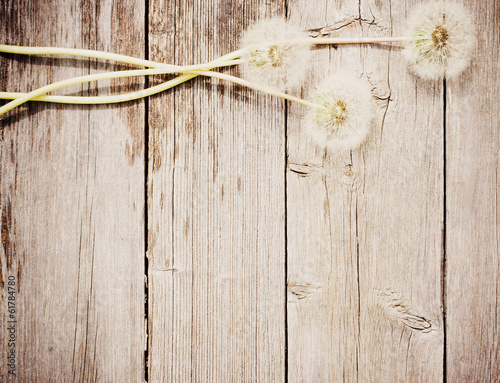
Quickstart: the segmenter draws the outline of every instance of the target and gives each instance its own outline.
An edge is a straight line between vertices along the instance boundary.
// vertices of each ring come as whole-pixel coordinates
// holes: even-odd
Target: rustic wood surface
[[[300,130],[305,108],[237,86],[201,77],[149,99],[112,106],[65,106],[32,102],[0,118],[0,196],[2,245],[0,249],[0,381],[23,382],[500,382],[498,203],[500,67],[498,54],[500,5],[494,0],[465,0],[477,27],[478,42],[471,67],[455,80],[432,82],[420,80],[409,72],[397,45],[328,47],[314,48],[314,65],[300,94],[305,97],[327,74],[347,68],[371,83],[377,114],[369,139],[357,151],[335,154],[319,148]],[[419,1],[340,0],[300,1],[86,0],[74,2],[7,0],[0,5],[0,43],[34,46],[57,46],[96,49],[178,64],[203,63],[238,48],[240,35],[253,21],[270,16],[288,17],[313,35],[324,33],[334,36],[398,36],[404,33],[405,16]],[[26,91],[67,77],[129,67],[92,59],[33,57],[2,54],[0,58],[0,90]],[[137,90],[170,76],[84,84],[58,94],[100,95]],[[8,374],[10,326],[9,298],[15,295],[16,376]],[[16,280],[15,294],[9,293],[9,281]],[[239,76],[237,67],[224,71]]]
[[[443,374],[443,326],[441,309],[440,273],[443,202],[443,92],[440,84],[422,82],[409,73],[398,48],[353,46],[317,51],[319,65],[311,78],[312,85],[339,68],[349,68],[370,81],[377,100],[377,117],[371,136],[361,150],[335,155],[319,149],[300,131],[303,111],[294,107],[288,121],[288,205],[289,363],[289,382],[316,381],[402,382],[417,379],[424,382],[441,382]],[[391,15],[405,14],[404,7],[376,2],[352,3],[312,9],[300,3],[290,9],[290,17],[305,25],[322,26],[338,19],[336,35],[402,35],[404,21]]]
[[[2,232],[1,275],[1,381],[7,381],[7,336],[8,276],[17,277],[16,310],[16,341],[17,368],[15,382],[60,382],[80,381],[127,382],[143,380],[145,340],[144,307],[144,101],[127,105],[91,107],[63,107],[41,103],[28,105],[1,118],[1,224]],[[1,4],[2,43],[24,45],[80,47],[140,55],[144,53],[144,4],[126,5],[114,1],[84,2],[24,1],[6,1]],[[25,91],[62,79],[104,70],[112,70],[113,66],[92,60],[5,56],[1,57],[2,89]],[[109,81],[97,89],[95,83],[73,88],[73,92],[95,95],[106,94],[114,84]]]
[[[285,210],[284,206],[285,130],[284,102],[244,89],[199,78],[189,84],[150,101],[149,130],[148,232],[149,330],[149,379],[154,382],[213,381],[283,381],[285,374]],[[184,64],[209,61],[238,48],[238,37],[250,22],[259,17],[283,14],[283,4],[263,8],[259,2],[247,1],[243,4],[179,1],[174,4],[166,1],[153,4],[149,17],[150,33],[149,47],[151,59]]]
[[[446,128],[446,262],[445,282],[447,334],[446,339],[448,381],[500,382],[500,307],[499,303],[500,285],[500,266],[499,245],[500,215],[499,204],[500,184],[498,179],[500,162],[499,152],[500,142],[500,83],[497,76],[500,71],[499,40],[500,4],[496,2],[480,2],[468,1],[467,4],[475,16],[475,24],[479,26],[477,47],[472,65],[462,77],[447,83]]]

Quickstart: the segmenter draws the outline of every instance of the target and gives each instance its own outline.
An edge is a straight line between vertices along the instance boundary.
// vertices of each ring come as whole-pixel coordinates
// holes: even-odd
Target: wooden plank
[[[341,68],[353,71],[371,82],[376,102],[377,117],[371,135],[360,149],[345,153],[331,153],[315,146],[301,130],[302,109],[291,105],[288,120],[288,154],[289,158],[287,182],[288,242],[288,290],[289,382],[316,381],[438,381],[443,379],[443,330],[440,277],[443,209],[443,91],[441,85],[418,80],[408,72],[397,47],[350,47],[316,50],[315,68],[307,86],[309,90],[329,73]],[[332,35],[345,36],[401,36],[406,10],[403,4],[364,1],[331,1],[313,8],[302,2],[289,2],[290,18],[306,28],[331,27]]]
[[[1,118],[0,169],[2,244],[0,252],[0,327],[1,359],[0,380],[26,382],[112,381],[137,382],[144,379],[144,157],[143,148],[144,106],[142,101],[126,105],[94,107],[65,106],[31,103]],[[2,43],[36,46],[57,46],[106,50],[139,56],[144,52],[144,2],[97,1],[59,2],[41,0],[37,1],[4,1],[0,7],[3,33]],[[0,59],[2,90],[25,91],[65,78],[119,67],[84,59],[59,59],[2,55]],[[5,361],[11,349],[7,342],[7,305],[9,276],[16,280],[15,299],[16,377],[9,376]],[[140,80],[106,82],[98,87],[86,84],[67,91],[94,95],[105,94],[114,89],[140,88]]]
[[[492,0],[485,2],[466,0],[481,36],[472,67],[462,76],[445,84],[420,81],[407,71],[398,48],[362,47],[321,48],[315,51],[315,68],[301,93],[304,97],[325,75],[339,68],[350,68],[372,83],[377,111],[376,125],[365,146],[351,153],[333,154],[317,148],[300,130],[305,109],[251,91],[212,80],[199,79],[151,99],[149,113],[148,221],[149,281],[149,381],[285,381],[423,381],[496,381],[499,374],[498,303],[500,264],[498,249],[498,79],[498,5]],[[138,102],[114,107],[79,107],[31,104],[1,118],[0,145],[0,307],[1,381],[144,381],[143,275],[144,223],[144,103]],[[149,3],[149,53],[152,59],[180,63],[203,62],[235,49],[241,32],[256,18],[286,14],[304,28],[331,27],[332,35],[401,35],[406,14],[417,1],[400,4],[368,0],[317,4],[295,1],[285,3],[167,0]],[[29,45],[54,45],[107,50],[139,56],[144,52],[144,6],[143,2],[87,1],[66,4],[45,1],[4,1],[0,7],[5,43]],[[120,67],[90,60],[0,56],[0,82],[2,89],[22,91],[64,78]],[[128,80],[76,87],[78,93],[94,95],[141,87],[142,81]],[[9,297],[15,297],[16,377],[9,377],[5,362],[9,354]],[[446,216],[444,212],[444,165],[446,169]],[[9,281],[15,281],[15,290],[9,294]],[[282,286],[287,274],[288,297]]]
[[[500,273],[499,236],[499,210],[498,201],[500,190],[498,180],[499,158],[499,116],[500,84],[498,78],[500,67],[498,26],[500,10],[499,2],[465,1],[465,5],[470,11],[477,30],[478,41],[471,67],[458,78],[447,82],[446,129],[446,203],[447,211],[446,220],[447,342],[447,375],[449,381],[498,382],[500,374],[499,327],[500,329],[499,286]]]
[[[150,103],[148,193],[149,319],[149,377],[151,381],[180,382],[283,381],[285,372],[284,283],[285,242],[284,231],[284,175],[285,161],[284,102],[242,88],[206,79],[198,79],[169,93],[153,98]],[[240,1],[236,2],[220,1],[209,2],[180,0],[175,2],[161,1],[150,3],[150,58],[183,64],[205,62],[238,48],[239,37],[248,24],[258,17],[284,14],[283,2]]]

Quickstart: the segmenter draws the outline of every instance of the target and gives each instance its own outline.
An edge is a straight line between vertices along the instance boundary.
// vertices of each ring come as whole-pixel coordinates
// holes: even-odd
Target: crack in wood
[[[289,283],[288,285],[288,289],[298,301],[306,298],[317,292],[317,291],[320,287],[316,285],[309,283]]]
[[[385,290],[375,290],[378,301],[378,305],[381,309],[385,318],[393,323],[401,323],[405,326],[413,330],[420,331],[424,333],[435,330],[432,325],[430,320],[429,320],[423,316],[413,314],[409,303],[397,292],[391,289],[387,289]]]
[[[333,34],[346,28],[354,28],[358,24],[362,25],[366,24],[369,26],[373,26],[381,30],[386,31],[391,29],[385,26],[380,25],[370,8],[371,18],[364,18],[360,16],[347,15],[331,24],[322,27],[307,29],[306,31],[310,37],[317,38],[328,37]]]
[[[310,176],[315,173],[321,172],[323,171],[323,167],[321,165],[309,163],[301,163],[303,164],[295,163],[289,163],[288,165],[288,169],[292,172],[297,174],[301,177],[306,177]]]

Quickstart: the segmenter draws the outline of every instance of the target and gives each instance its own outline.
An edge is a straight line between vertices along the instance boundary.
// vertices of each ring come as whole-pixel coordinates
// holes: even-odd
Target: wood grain
[[[239,87],[206,79],[198,79],[167,94],[152,99],[150,103],[148,209],[149,302],[149,378],[156,382],[198,382],[283,381],[285,372],[285,307],[284,272],[285,254],[284,219],[285,119],[283,102]],[[150,22],[151,30],[149,49],[151,57],[181,64],[205,62],[237,49],[240,35],[250,22],[260,17],[284,14],[283,2],[264,3],[259,1],[169,2],[151,2]]]
[[[478,43],[471,67],[457,79],[441,82],[422,81],[409,72],[397,45],[323,47],[314,49],[313,67],[303,88],[292,93],[305,99],[326,76],[342,67],[371,83],[376,115],[370,136],[359,150],[335,154],[318,147],[302,132],[303,107],[213,79],[198,78],[146,101],[99,107],[30,103],[0,118],[0,381],[26,382],[304,382],[499,382],[499,280],[500,276],[498,195],[499,139],[499,6],[496,1],[462,0],[474,16]],[[317,36],[398,36],[403,33],[406,16],[419,1],[342,0],[307,1],[81,0],[74,2],[7,0],[0,4],[1,43],[98,49],[177,64],[202,63],[239,48],[240,35],[253,21],[271,16],[286,17]],[[69,77],[127,67],[95,60],[0,55],[1,90],[24,91]],[[145,80],[130,79],[80,85],[59,94],[100,95],[142,89]],[[9,276],[16,278],[16,377],[7,373]],[[149,84],[157,84],[170,76],[148,78]],[[237,67],[222,70],[240,76]],[[145,291],[145,255],[148,259]]]
[[[499,237],[499,207],[498,203],[500,188],[498,181],[500,133],[499,109],[500,85],[498,78],[500,67],[498,26],[500,11],[500,4],[493,2],[465,1],[473,17],[478,43],[471,67],[457,79],[447,82],[446,129],[446,180],[447,190],[446,243],[447,265],[446,272],[447,290],[447,375],[449,381],[488,382],[500,382],[500,347],[498,330],[500,326],[499,289],[500,270]]]
[[[316,52],[315,68],[307,87],[317,85],[324,76],[341,68],[350,70],[372,84],[377,116],[371,134],[361,149],[345,153],[333,154],[315,146],[300,130],[303,111],[293,105],[288,120],[288,142],[289,170],[287,180],[288,276],[289,382],[350,381],[400,382],[405,381],[440,381],[443,376],[443,330],[440,277],[443,218],[443,91],[441,85],[422,82],[409,73],[397,47],[342,47],[336,49],[321,49]],[[334,36],[367,36],[402,35],[403,28],[404,5],[365,1],[331,2],[313,8],[301,2],[290,2],[290,19]],[[310,170],[305,174],[296,169],[305,166]]]
[[[75,107],[31,103],[2,118],[0,131],[2,246],[0,252],[1,277],[0,334],[2,367],[0,371],[1,381],[36,382],[103,381],[140,382],[144,375],[144,262],[143,258],[144,240],[144,158],[143,149],[144,105],[140,102],[112,107]],[[98,1],[58,2],[41,0],[37,1],[6,1],[1,4],[2,43],[36,46],[57,46],[105,50],[140,56],[144,51],[144,5],[140,2]],[[115,67],[91,60],[6,56],[0,58],[2,90],[27,91],[57,80]],[[12,380],[5,367],[7,356],[7,276],[17,277],[16,310],[16,341],[17,374]],[[75,92],[96,95],[109,93],[109,87],[132,86],[135,81],[101,83],[98,90],[94,84],[77,87]]]

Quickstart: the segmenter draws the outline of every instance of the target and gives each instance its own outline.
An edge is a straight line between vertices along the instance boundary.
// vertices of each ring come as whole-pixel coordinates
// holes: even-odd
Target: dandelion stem
[[[180,69],[206,68],[208,70],[221,66],[233,65],[237,63],[235,59],[241,56],[241,49],[222,56],[215,60],[205,64],[189,66],[170,68],[159,68],[156,70],[140,70],[122,71],[83,76],[73,78],[50,84],[29,93],[24,94],[10,102],[0,108],[0,115],[4,114],[18,106],[37,97],[59,88],[79,83],[108,78],[117,78],[131,76],[138,76],[152,74],[169,73],[176,72]],[[97,103],[110,103],[123,102],[141,98],[158,93],[178,85],[197,76],[195,75],[183,75],[159,85],[148,89],[123,95],[113,96],[109,96],[107,101]],[[156,72],[154,73],[144,73],[146,72]]]
[[[176,86],[199,75],[217,78],[228,81],[266,93],[311,107],[323,107],[321,105],[280,92],[273,89],[257,85],[237,77],[217,72],[213,72],[205,70],[190,72],[161,84],[150,88],[135,92],[111,96],[99,96],[95,97],[75,96],[47,96],[39,95],[29,99],[32,101],[39,101],[70,104],[104,104],[124,102],[146,97],[156,94]],[[34,93],[0,92],[0,99],[23,99]],[[128,72],[143,72],[148,70],[136,70]]]
[[[310,38],[296,41],[299,43],[308,43],[321,45],[326,44],[330,44],[334,45],[339,44],[368,44],[387,43],[404,42],[410,39],[407,37],[362,37],[358,38],[354,37],[352,38]]]
[[[237,50],[208,63],[188,66],[181,66],[161,63],[118,54],[92,50],[65,48],[39,47],[25,47],[0,44],[0,52],[17,54],[40,55],[64,55],[97,58],[154,68],[156,69],[122,71],[81,76],[50,84],[28,93],[22,93],[3,92],[1,98],[9,98],[14,94],[18,95],[15,99],[0,108],[1,115],[30,100],[71,103],[88,104],[123,102],[149,96],[171,88],[199,75],[213,77],[229,81],[282,98],[309,106],[318,107],[317,104],[265,87],[260,86],[237,77],[215,72],[210,72],[214,67],[227,66],[240,63],[238,59],[246,51],[243,49]],[[174,72],[185,73],[181,76],[154,87],[136,92],[114,96],[93,97],[43,96],[47,93],[66,86],[103,79],[171,73]],[[335,44],[363,44],[400,42],[407,41],[408,37],[363,37],[361,38],[311,38],[293,41],[290,43]]]
[[[13,54],[36,55],[59,55],[74,56],[103,59],[113,61],[142,66],[154,68],[178,68],[178,65],[168,64],[133,57],[124,55],[94,50],[53,47],[33,47],[19,46],[0,44],[0,52]],[[408,40],[408,37],[372,37],[350,38],[310,38],[301,40],[291,41],[297,43],[326,44],[359,44],[380,43],[403,42]],[[238,58],[244,53],[243,49],[230,53],[234,58]]]
[[[171,68],[169,69],[183,68],[183,66],[162,63],[149,60],[146,60],[124,55],[93,50],[52,47],[33,47],[17,46],[0,44],[0,52],[6,53],[30,55],[59,55],[85,57],[102,59],[136,65],[154,68]],[[240,57],[244,50],[239,50],[224,56],[226,61],[228,60]],[[218,59],[213,61],[218,61]]]
[[[150,96],[172,88],[185,82],[197,76],[194,74],[185,74],[153,87],[134,92],[110,96],[97,96],[93,97],[89,96],[38,96],[29,100],[32,101],[39,101],[69,104],[83,104],[87,105],[106,104],[126,102]],[[4,92],[0,92],[0,99],[16,99],[27,95],[30,93]]]
[[[58,55],[73,56],[93,58],[103,59],[107,60],[148,67],[157,68],[163,67],[173,68],[178,67],[175,65],[167,64],[136,58],[129,56],[93,50],[53,47],[31,47],[7,45],[0,44],[0,52],[7,53],[29,55]]]
[[[183,67],[167,68],[149,69],[137,70],[119,71],[88,75],[71,78],[50,84],[23,95],[8,103],[0,108],[0,115],[1,115],[30,100],[37,97],[64,87],[81,83],[107,79],[127,77],[152,75],[163,74],[182,71],[183,72],[202,69],[211,69],[215,67],[229,66],[238,63],[234,61],[229,61],[188,66]]]
[[[268,87],[258,85],[240,78],[226,74],[218,72],[204,71],[193,71],[189,73],[200,75],[203,75],[208,77],[212,77],[235,83],[246,87],[279,97],[311,107],[322,107],[322,105],[317,104],[276,90]]]

